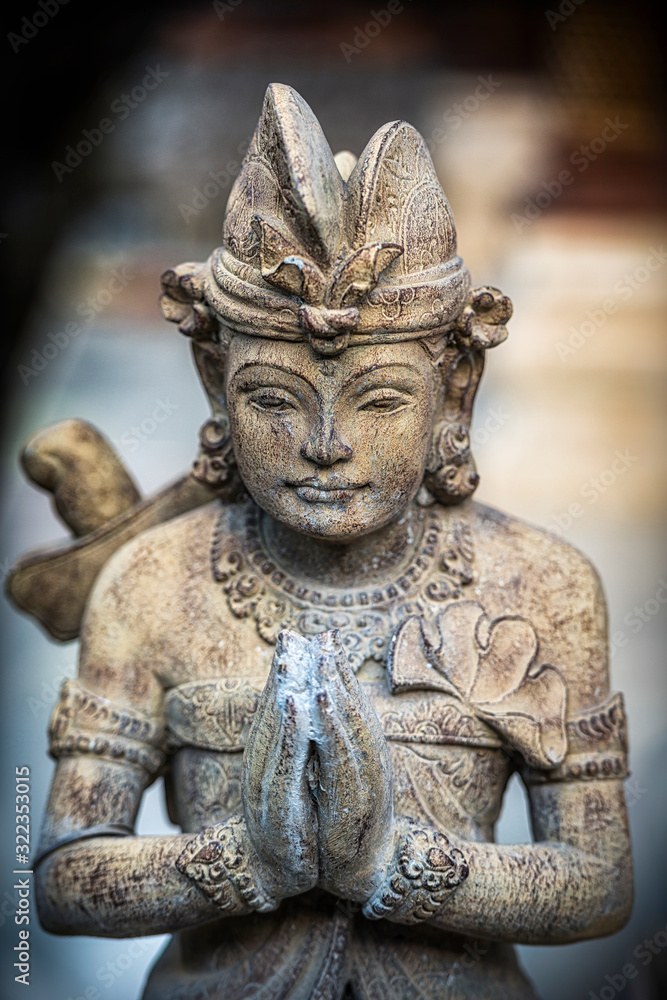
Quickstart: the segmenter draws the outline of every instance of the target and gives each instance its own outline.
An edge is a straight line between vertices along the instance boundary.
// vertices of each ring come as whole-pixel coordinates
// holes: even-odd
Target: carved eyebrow
[[[305,382],[314,392],[318,392],[316,385],[306,376],[283,365],[257,361],[249,361],[241,365],[233,374],[232,380],[236,379],[240,374],[254,368],[272,369]],[[388,369],[400,368],[413,375],[417,369],[404,362],[388,362],[386,363],[372,363],[358,371],[346,379],[342,385],[341,390],[345,389],[363,377],[376,372],[380,373]]]
[[[233,374],[232,379],[236,379],[240,374],[253,368],[260,368],[276,370],[282,373],[305,382],[314,392],[318,392],[315,386],[305,375],[296,372],[285,366],[266,362],[249,361],[241,365]]]
[[[386,369],[395,368],[400,368],[407,371],[411,374],[415,373],[416,369],[404,362],[390,362],[386,363],[378,363],[370,364],[365,368],[351,376],[343,383],[342,388],[347,388],[348,386],[364,376],[376,372],[381,372]]]

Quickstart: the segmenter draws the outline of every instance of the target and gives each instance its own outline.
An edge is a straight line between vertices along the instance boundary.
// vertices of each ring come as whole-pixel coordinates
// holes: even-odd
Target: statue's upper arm
[[[43,850],[77,833],[111,824],[132,828],[143,791],[164,766],[164,727],[162,715],[162,688],[151,662],[150,617],[146,612],[150,594],[155,598],[154,588],[147,588],[144,571],[146,549],[137,541],[115,555],[100,576],[90,598],[83,629],[78,679],[65,683],[51,721],[50,750],[57,763],[45,820],[42,842]]]
[[[150,547],[140,538],[116,554],[102,572],[91,594],[83,623],[78,678],[83,686],[122,706],[138,710],[146,715],[155,716],[162,711],[162,687],[155,673],[155,651],[152,639],[159,614],[160,591],[151,575]]]
[[[538,629],[543,657],[560,670],[567,689],[567,708],[569,716],[603,703],[609,693],[609,685],[606,602],[599,578],[592,564],[577,551],[569,547],[559,546],[560,551],[553,561],[559,568],[547,577],[542,599],[544,627]],[[554,586],[554,578],[559,580],[558,586]]]
[[[533,769],[525,769],[524,778],[528,787],[534,833],[537,840],[555,840],[601,856],[610,857],[610,841],[623,855],[628,845],[627,822],[622,781],[627,773],[626,755],[627,743],[625,719],[622,696],[610,694],[608,660],[606,604],[598,576],[591,564],[577,552],[568,548],[563,568],[566,584],[560,602],[544,594],[549,624],[541,637],[543,649],[550,661],[561,671],[567,690],[566,728],[567,754],[559,766],[541,774]]]

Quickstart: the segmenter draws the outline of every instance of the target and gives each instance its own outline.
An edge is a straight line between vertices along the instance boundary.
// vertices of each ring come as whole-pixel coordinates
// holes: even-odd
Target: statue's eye
[[[360,410],[381,413],[391,413],[403,408],[408,404],[409,400],[405,395],[391,391],[381,390],[371,395],[367,396],[360,406]]]
[[[285,394],[273,390],[271,391],[267,390],[255,393],[250,398],[251,404],[263,411],[274,413],[282,413],[294,408],[292,403]]]

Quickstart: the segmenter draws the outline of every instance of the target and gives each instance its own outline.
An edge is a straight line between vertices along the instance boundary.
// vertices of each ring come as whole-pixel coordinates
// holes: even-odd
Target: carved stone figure
[[[385,1000],[536,997],[513,954],[512,943],[565,943],[615,932],[628,920],[633,877],[623,792],[627,748],[622,697],[608,690],[605,605],[597,575],[583,556],[563,542],[470,499],[479,480],[468,443],[471,413],[487,350],[504,340],[511,302],[495,288],[473,286],[457,251],[453,218],[421,135],[403,121],[378,130],[360,156],[333,155],[311,110],[291,88],[273,84],[226,211],[222,244],[204,264],[184,264],[163,275],[162,311],[189,338],[212,409],[191,476],[144,501],[108,445],[95,430],[77,420],[46,430],[30,441],[23,460],[32,479],[54,492],[57,509],[79,538],[61,549],[24,558],[10,577],[11,595],[61,640],[82,634],[78,679],[66,682],[50,725],[51,753],[58,760],[36,865],[39,918],[52,933],[118,937],[174,932],[148,979],[144,1000],[261,998]],[[528,790],[535,843],[497,846],[493,835],[508,778],[518,770]],[[170,816],[182,834],[138,837],[132,831],[143,791],[158,775],[164,778]]]

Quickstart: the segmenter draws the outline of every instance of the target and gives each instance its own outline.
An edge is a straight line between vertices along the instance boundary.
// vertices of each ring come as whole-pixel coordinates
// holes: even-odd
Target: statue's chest
[[[214,582],[208,598],[224,610],[228,623],[219,637],[208,629],[206,640],[222,650],[217,658],[201,648],[196,667],[172,687],[165,698],[166,725],[173,750],[172,787],[178,821],[189,829],[225,816],[240,801],[242,755],[269,671],[273,649],[281,629],[291,629],[307,637],[337,628],[349,659],[379,719],[392,756],[397,811],[435,821],[467,839],[490,839],[515,753],[534,767],[548,769],[561,761],[566,745],[564,730],[565,690],[559,670],[541,663],[538,637],[529,621],[513,614],[491,619],[472,593],[474,543],[465,515],[436,506],[423,513],[423,529],[419,550],[395,581],[376,589],[330,590],[294,580],[269,555],[262,541],[257,507],[248,503],[216,528],[211,551]]]
[[[473,839],[489,839],[512,763],[496,733],[450,696],[437,692],[414,691],[392,696],[383,680],[364,684],[364,688],[378,716],[392,755],[396,811],[413,816],[435,820],[455,834]],[[166,729],[173,753],[168,781],[172,819],[187,830],[199,829],[207,823],[220,822],[241,804],[243,753],[264,684],[263,679],[225,679],[186,683],[168,692],[165,704]]]

